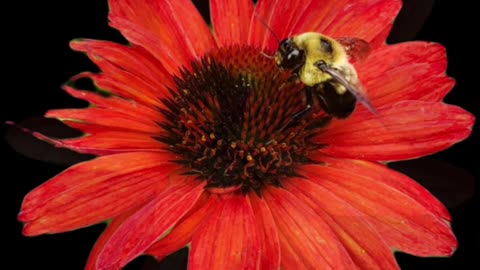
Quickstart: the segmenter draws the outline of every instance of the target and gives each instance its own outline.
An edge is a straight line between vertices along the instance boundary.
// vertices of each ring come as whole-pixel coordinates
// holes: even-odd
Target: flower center
[[[292,73],[280,71],[274,61],[263,55],[259,49],[245,46],[231,46],[206,54],[202,59],[191,63],[191,67],[182,69],[179,77],[175,77],[176,89],[170,89],[171,96],[162,100],[165,106],[161,111],[167,120],[160,124],[166,132],[157,138],[167,144],[169,148],[178,158],[175,162],[181,163],[188,169],[188,173],[198,175],[200,179],[208,181],[207,187],[216,188],[240,187],[244,192],[253,190],[259,193],[263,187],[273,184],[278,186],[285,177],[296,175],[295,168],[300,164],[312,162],[308,157],[310,152],[321,147],[311,142],[311,137],[329,122],[330,118],[322,111],[309,110],[306,114],[300,113],[307,107],[303,85],[292,79]]]

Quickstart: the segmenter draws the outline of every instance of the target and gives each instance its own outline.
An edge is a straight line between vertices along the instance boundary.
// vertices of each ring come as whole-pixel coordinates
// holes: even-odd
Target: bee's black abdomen
[[[317,93],[318,99],[320,105],[326,113],[338,118],[345,118],[351,115],[355,108],[356,104],[356,100],[354,96],[350,92],[346,91],[345,93],[341,94],[338,93],[333,85],[329,83],[323,83],[316,86],[316,89],[312,90]]]

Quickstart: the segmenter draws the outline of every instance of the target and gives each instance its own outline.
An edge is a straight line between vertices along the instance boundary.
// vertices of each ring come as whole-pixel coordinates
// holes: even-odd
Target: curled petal
[[[436,102],[416,101],[401,101],[387,108],[379,108],[380,115],[375,115],[367,111],[355,113],[348,119],[336,121],[329,126],[326,131],[315,138],[315,142],[326,145],[321,152],[338,157],[372,160],[387,161],[410,159],[427,155],[443,150],[464,139],[470,135],[474,121],[474,116],[459,107]]]

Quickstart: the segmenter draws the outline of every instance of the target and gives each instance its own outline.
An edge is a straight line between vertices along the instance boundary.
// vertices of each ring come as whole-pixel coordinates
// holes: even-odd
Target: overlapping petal
[[[188,177],[181,179],[177,176],[176,179],[171,179],[170,185],[162,192],[157,193],[152,199],[122,224],[112,236],[98,257],[97,267],[100,269],[118,269],[124,266],[129,262],[146,251],[149,247],[177,223],[196,203],[204,191],[204,183],[195,181]]]
[[[305,179],[296,178],[298,179],[292,179],[286,183],[286,189],[290,191],[307,204],[330,226],[348,252],[358,269],[372,270],[375,269],[381,270],[394,269],[399,269],[394,257],[388,245],[383,241],[381,237],[370,224],[367,217],[343,200],[337,197],[330,191]]]
[[[326,164],[307,166],[303,167],[300,173],[312,181],[334,194],[367,216],[369,222],[389,246],[396,248],[405,252],[420,256],[430,256],[434,255],[441,256],[451,255],[455,250],[457,243],[448,222],[449,216],[442,204],[424,189],[406,176],[391,170],[382,165],[365,161],[319,157]]]
[[[266,202],[269,206],[277,227],[279,235],[281,252],[281,265],[283,269],[354,269],[354,263],[332,229],[325,222],[313,209],[299,199],[293,194],[286,190],[278,188],[270,187],[264,193]]]
[[[114,218],[108,223],[106,228],[102,234],[96,242],[90,253],[87,263],[84,270],[96,270],[97,268],[96,266],[99,255],[112,236],[123,223],[127,219],[139,209],[135,208],[128,211]]]
[[[164,64],[166,69],[171,73],[176,73],[180,64],[187,65],[194,58],[199,57],[209,50],[216,47],[212,34],[207,25],[191,1],[187,0],[178,0],[174,1],[168,0],[163,1],[147,0],[109,0],[110,11],[109,18],[112,26],[118,29],[129,41],[146,49]],[[184,19],[186,14],[188,14],[188,19]]]
[[[356,64],[356,68],[362,83],[374,105],[378,107],[394,103],[403,100],[416,100],[433,101],[438,102],[442,100],[449,91],[453,88],[455,81],[446,75],[447,60],[445,48],[441,44],[422,42],[407,42],[394,45],[384,46],[375,50],[363,61]],[[365,110],[361,105],[359,110]]]
[[[254,8],[253,1],[235,0],[210,0],[211,20],[215,32],[218,45],[221,46],[236,44],[247,44],[250,28],[250,24],[253,17],[253,10]]]
[[[326,145],[321,152],[338,157],[372,160],[388,161],[410,159],[434,153],[445,149],[469,136],[472,130],[474,119],[473,115],[458,107],[437,102],[419,101],[402,101],[385,108],[380,108],[380,115],[376,115],[366,111],[356,113],[346,120],[336,121],[315,139],[317,143]]]
[[[438,44],[415,42],[386,46],[384,41],[401,6],[401,0],[326,0],[320,1],[260,0],[256,6],[249,0],[210,0],[214,36],[190,0],[109,0],[111,25],[119,30],[132,44],[127,46],[104,41],[78,40],[71,43],[73,49],[86,53],[101,69],[100,74],[82,73],[72,79],[90,78],[101,91],[109,93],[110,97],[65,86],[65,90],[73,96],[87,101],[93,106],[83,109],[52,110],[46,114],[84,132],[83,137],[58,140],[35,134],[46,141],[84,153],[100,155],[97,159],[73,166],[31,192],[25,198],[19,218],[25,225],[23,234],[32,235],[67,231],[112,219],[91,253],[87,269],[119,269],[139,255],[148,254],[161,259],[190,243],[189,269],[392,269],[399,269],[390,247],[420,256],[451,255],[456,248],[456,240],[450,228],[448,211],[428,192],[409,178],[373,161],[388,161],[414,158],[440,151],[470,135],[474,119],[472,115],[457,107],[440,103],[455,82],[445,74],[447,61],[444,48]],[[175,158],[156,137],[165,132],[158,123],[165,120],[159,110],[169,88],[175,88],[173,76],[210,50],[231,44],[254,45],[274,51],[278,45],[275,35],[281,38],[313,30],[335,37],[353,36],[370,41],[374,49],[366,60],[355,64],[362,83],[381,115],[375,115],[360,106],[349,119],[335,121],[314,138],[314,142],[323,145],[320,151],[309,156],[322,164],[301,166],[297,172],[302,176],[282,179],[282,187],[266,186],[260,195],[239,193],[229,186],[223,194],[205,191],[206,181],[182,174],[181,166],[170,162]]]
[[[195,233],[192,240],[192,246],[189,258],[189,269],[195,270],[204,269],[220,270],[225,269],[239,270],[248,269],[259,269],[261,255],[260,242],[260,236],[255,221],[254,214],[247,197],[241,194],[220,198],[219,205],[201,225]]]
[[[27,235],[37,235],[45,233],[56,233],[71,230],[90,225],[103,221],[118,215],[151,199],[153,195],[167,185],[169,180],[168,175],[179,166],[169,162],[171,153],[147,153],[140,152],[113,155],[102,157],[75,165],[30,192],[25,198],[19,216],[19,220],[26,223],[23,232]]]
[[[375,41],[373,45],[376,47],[383,44],[392,25],[394,19],[401,7],[401,0],[344,0],[336,1],[332,0],[318,1],[298,1],[279,0],[275,1],[259,1],[256,11],[261,19],[281,38],[306,32],[318,32],[337,37],[351,36],[361,38],[370,42]],[[276,49],[278,43],[262,22],[257,19],[252,21],[252,30],[250,36],[250,43],[261,45],[272,50]],[[294,16],[283,16],[287,12]]]
[[[174,252],[186,246],[191,240],[194,233],[207,216],[218,206],[218,198],[215,196],[211,196],[207,199],[199,199],[196,206],[191,209],[166,236],[162,238],[152,245],[145,253],[153,256],[159,261]],[[202,197],[207,197],[206,195]]]

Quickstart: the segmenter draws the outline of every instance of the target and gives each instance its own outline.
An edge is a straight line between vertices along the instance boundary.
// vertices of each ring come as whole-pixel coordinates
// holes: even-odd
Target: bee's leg
[[[292,122],[293,123],[305,115],[312,107],[313,97],[313,93],[312,95],[313,88],[309,87],[305,87],[305,91],[306,103],[307,104],[305,108],[295,113],[292,118],[288,121],[286,125],[281,128],[281,132],[282,131],[286,129],[291,126]]]

